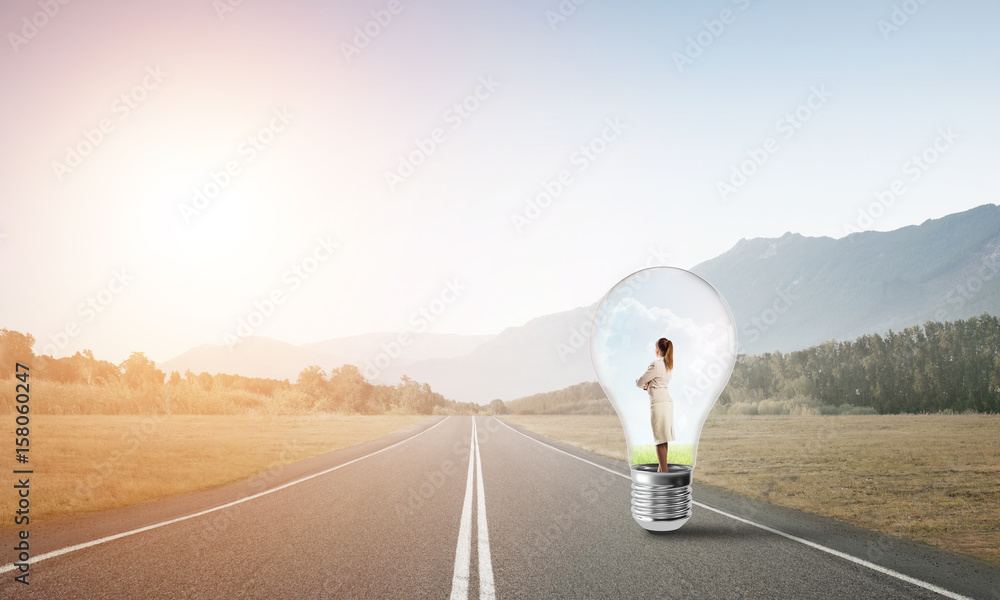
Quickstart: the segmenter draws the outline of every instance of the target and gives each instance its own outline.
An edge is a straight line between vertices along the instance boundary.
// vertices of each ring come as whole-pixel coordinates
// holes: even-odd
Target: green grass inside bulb
[[[669,443],[668,448],[668,463],[692,465],[694,460],[694,444]],[[631,465],[639,464],[658,463],[654,445],[650,444],[635,445],[631,450]]]

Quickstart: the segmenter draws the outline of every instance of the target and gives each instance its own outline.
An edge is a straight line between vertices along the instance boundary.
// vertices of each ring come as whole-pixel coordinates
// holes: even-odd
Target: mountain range
[[[728,301],[739,329],[740,353],[798,350],[831,339],[851,339],[865,333],[895,330],[925,322],[963,319],[986,312],[1000,313],[1000,206],[989,204],[888,232],[862,231],[839,238],[804,236],[789,232],[778,238],[742,239],[725,253],[689,269],[714,285]],[[159,365],[164,370],[223,372],[294,380],[301,369],[314,363],[328,370],[349,363],[359,366],[370,380],[393,384],[403,373],[454,400],[484,402],[497,398],[508,400],[597,379],[590,360],[587,330],[599,299],[568,311],[541,316],[492,336],[424,333],[413,335],[413,342],[401,350],[392,345],[398,333],[375,333],[329,340],[297,346],[265,338],[248,338],[231,350],[228,346],[202,345]]]
[[[780,238],[741,240],[730,251],[690,269],[713,284],[727,300],[739,327],[740,352],[794,351],[832,339],[851,339],[866,333],[897,330],[929,320],[951,321],[1000,310],[1000,206],[990,204],[887,232],[863,231],[840,238],[808,237],[788,232]]]

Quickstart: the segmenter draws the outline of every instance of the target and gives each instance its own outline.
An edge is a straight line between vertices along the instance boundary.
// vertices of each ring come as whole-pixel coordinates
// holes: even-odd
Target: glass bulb
[[[596,310],[590,339],[592,360],[601,386],[614,407],[625,431],[632,483],[632,514],[637,523],[650,532],[675,531],[691,516],[691,479],[696,459],[698,442],[705,420],[726,385],[734,367],[737,350],[737,330],[731,310],[721,294],[709,282],[686,270],[673,267],[651,267],[635,272],[619,282],[604,297]],[[661,441],[670,437],[669,424],[672,420],[672,440],[667,441],[667,470],[660,473],[653,427],[654,417],[660,425]],[[655,352],[660,337],[671,341],[673,369],[651,363],[665,360]],[[644,391],[636,382],[653,368],[655,391]],[[652,399],[662,402],[653,417]]]

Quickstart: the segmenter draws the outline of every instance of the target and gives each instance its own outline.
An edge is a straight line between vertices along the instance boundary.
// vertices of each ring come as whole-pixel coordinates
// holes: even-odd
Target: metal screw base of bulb
[[[632,514],[637,523],[649,532],[656,533],[676,530],[689,520],[692,513],[692,496],[691,491],[692,467],[688,465],[668,464],[668,472],[657,472],[658,463],[631,465],[631,496]]]

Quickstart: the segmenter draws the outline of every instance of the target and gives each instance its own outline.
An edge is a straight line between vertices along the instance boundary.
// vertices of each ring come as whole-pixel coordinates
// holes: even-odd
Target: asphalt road
[[[740,497],[695,483],[695,513],[684,527],[667,535],[650,535],[636,525],[629,514],[629,484],[625,463],[591,455],[519,430],[494,418],[437,417],[389,436],[278,469],[246,482],[155,503],[32,526],[31,585],[16,584],[11,566],[14,529],[1,529],[5,565],[0,573],[0,598],[269,598],[767,598],[971,598],[1000,599],[1000,568],[983,562]]]

